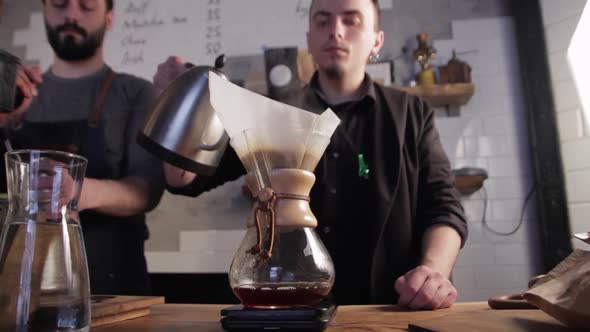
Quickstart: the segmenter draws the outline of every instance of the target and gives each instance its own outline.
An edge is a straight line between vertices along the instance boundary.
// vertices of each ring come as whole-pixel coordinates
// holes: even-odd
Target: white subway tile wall
[[[580,18],[581,13],[583,8],[586,3],[586,0],[573,0],[563,1],[545,0],[541,0],[542,14],[544,24],[546,27],[555,24],[559,23],[569,18],[574,17]],[[567,38],[571,37],[571,35],[565,35],[562,37]]]
[[[148,217],[150,232],[155,235],[147,243],[158,241],[158,249],[146,250],[146,255],[149,271],[155,273],[227,273],[234,255],[246,232],[246,221],[251,209],[250,201],[242,191],[244,179],[240,178],[234,181],[226,183],[217,190],[206,192],[197,198],[164,194],[159,209],[151,213]]]
[[[565,79],[566,80],[553,81],[553,89],[556,109],[557,113],[571,110],[580,108],[581,104],[577,92],[576,87],[573,80]]]
[[[578,233],[587,232],[589,228],[587,220],[590,220],[590,203],[586,202],[584,203],[574,204],[570,205],[570,210],[569,208],[570,216],[570,220],[584,220],[587,222],[576,224],[572,224],[572,233]],[[583,247],[588,250],[587,246]]]
[[[570,204],[587,203],[590,196],[590,169],[581,170],[569,171],[566,174],[567,190],[568,200]],[[586,226],[588,223],[586,220]]]
[[[522,227],[512,235],[497,235],[484,226],[483,214],[485,210],[485,223],[496,232],[505,233],[512,231],[518,225],[524,201],[533,186],[526,114],[521,83],[513,18],[507,17],[494,18],[453,21],[453,39],[434,41],[434,46],[438,52],[438,65],[445,63],[451,56],[453,49],[458,52],[458,57],[472,66],[472,78],[477,90],[471,101],[461,108],[459,117],[436,116],[436,123],[445,149],[454,168],[469,167],[481,167],[488,171],[489,179],[484,182],[484,189],[462,199],[469,225],[469,238],[459,257],[453,275],[453,281],[459,292],[459,301],[483,301],[494,295],[526,289],[528,279],[540,272],[535,196],[528,201]]]
[[[244,237],[246,232],[246,229],[232,230],[214,230],[197,231],[180,231],[180,251],[192,251],[196,252],[203,251],[228,251],[237,252],[239,245]]]
[[[581,171],[585,170],[590,169],[590,153],[585,153],[590,145],[590,137],[582,137],[579,139],[564,141],[562,144],[563,161],[564,167],[566,172]]]
[[[588,115],[584,115],[567,60],[567,49],[583,10],[587,3],[586,0],[557,1],[551,0],[541,0],[541,5],[545,29],[552,85],[555,101],[562,152],[562,159],[566,176],[566,185],[570,218],[570,227],[572,232],[585,232],[590,230],[590,134],[588,128]],[[576,240],[572,242],[575,247],[588,250],[588,245]]]
[[[558,124],[558,130],[560,134],[560,138],[562,142],[574,141],[583,137],[584,135],[584,130],[582,110],[580,109],[574,109],[576,110],[558,112],[557,116]],[[568,157],[568,153],[563,153],[564,158]],[[564,159],[564,165],[567,169],[567,164]]]
[[[189,251],[171,251],[167,252],[161,251],[149,251],[145,252],[148,268],[151,273],[228,273],[230,264],[236,251],[209,250],[211,251],[201,251],[197,252]]]
[[[553,80],[569,80],[573,79],[566,56],[566,50],[559,51],[553,51],[555,52],[548,55],[550,70],[550,75]]]

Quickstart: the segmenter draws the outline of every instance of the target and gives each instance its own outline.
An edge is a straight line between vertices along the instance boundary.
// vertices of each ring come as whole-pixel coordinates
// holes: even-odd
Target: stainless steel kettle
[[[11,112],[22,103],[23,99],[22,91],[16,87],[16,80],[18,67],[21,62],[17,57],[1,49],[0,50],[0,112],[4,112],[6,113]]]
[[[137,140],[139,144],[162,160],[180,168],[202,175],[213,175],[228,144],[229,138],[209,100],[209,92],[208,83],[210,70],[227,79],[227,77],[219,71],[225,64],[226,59],[225,55],[221,55],[216,59],[214,68],[207,66],[194,66],[175,79],[166,89],[156,101],[147,117],[142,130],[138,135]]]

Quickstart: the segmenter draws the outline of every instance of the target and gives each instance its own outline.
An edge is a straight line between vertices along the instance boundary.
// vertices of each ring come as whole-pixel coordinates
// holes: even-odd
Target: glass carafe
[[[77,206],[87,163],[85,158],[72,154],[55,151],[17,150],[5,154],[9,207],[0,243],[0,331],[88,331],[90,324],[90,293],[87,262]]]
[[[279,131],[273,130],[257,129],[245,130],[243,139],[232,139],[232,146],[238,151],[250,151],[246,154],[241,154],[241,159],[248,172],[246,179],[248,186],[256,200],[251,214],[247,222],[248,229],[232,262],[229,275],[231,288],[244,306],[252,308],[274,308],[304,306],[317,304],[329,294],[334,282],[334,267],[328,252],[315,231],[317,221],[309,206],[309,194],[316,178],[312,172],[329,141],[327,137],[292,128]]]

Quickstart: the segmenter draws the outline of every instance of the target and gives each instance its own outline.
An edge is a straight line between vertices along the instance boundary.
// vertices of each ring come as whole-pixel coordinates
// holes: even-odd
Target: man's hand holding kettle
[[[153,78],[153,94],[155,98],[158,98],[162,93],[174,80],[188,69],[186,62],[182,57],[176,56],[169,56],[166,61],[158,65],[156,73]]]
[[[17,72],[16,79],[17,96],[14,111],[10,113],[0,113],[0,127],[6,126],[12,118],[26,111],[31,104],[34,97],[38,95],[37,85],[38,85],[43,81],[41,69],[37,66],[19,65]]]

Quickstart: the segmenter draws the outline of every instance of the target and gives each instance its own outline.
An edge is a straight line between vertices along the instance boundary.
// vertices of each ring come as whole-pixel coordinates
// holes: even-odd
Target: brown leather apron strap
[[[93,108],[89,115],[88,120],[88,125],[91,127],[96,127],[99,123],[102,110],[105,101],[109,90],[117,74],[110,68],[106,76],[103,80],[100,88],[94,102]],[[13,129],[17,129],[21,126],[24,113],[19,113],[21,114],[14,115],[11,120]]]
[[[99,91],[97,95],[94,103],[93,108],[88,118],[88,125],[91,127],[97,127],[100,120],[102,109],[110,88],[116,76],[116,74],[113,70],[109,68],[109,71],[107,75],[104,79],[102,83]]]

